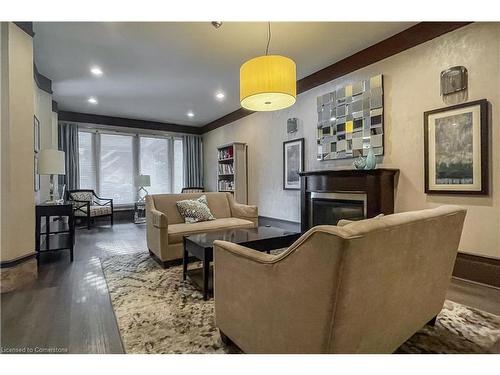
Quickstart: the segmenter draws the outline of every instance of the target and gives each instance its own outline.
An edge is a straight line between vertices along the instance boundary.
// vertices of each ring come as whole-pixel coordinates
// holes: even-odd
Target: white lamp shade
[[[139,187],[147,187],[151,186],[150,177],[150,175],[138,175],[136,178],[136,185]]]
[[[62,151],[52,149],[40,150],[38,160],[38,174],[45,175],[65,175],[65,153]]]

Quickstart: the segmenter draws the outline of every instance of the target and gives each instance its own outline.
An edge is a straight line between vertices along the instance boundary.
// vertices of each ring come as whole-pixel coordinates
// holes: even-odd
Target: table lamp
[[[151,186],[150,177],[150,175],[141,175],[143,174],[136,176],[136,184],[139,188],[137,193],[139,198],[138,202],[144,202],[145,198],[145,196],[149,194],[145,188]],[[141,191],[144,191],[144,196],[141,196]]]
[[[55,203],[54,194],[54,175],[65,175],[65,152],[53,149],[46,149],[39,152],[38,169],[38,174],[43,175],[50,175],[50,197],[48,203]]]

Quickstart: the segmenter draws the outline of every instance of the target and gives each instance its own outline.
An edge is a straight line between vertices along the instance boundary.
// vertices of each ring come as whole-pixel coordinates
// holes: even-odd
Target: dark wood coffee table
[[[223,240],[251,248],[255,250],[269,252],[271,250],[288,247],[300,237],[301,233],[293,232],[274,227],[266,226],[247,229],[236,229],[217,231],[183,236],[184,247],[183,258],[183,281],[188,276],[195,286],[202,290],[203,294],[203,299],[207,300],[210,292],[213,291],[213,279],[210,264],[213,259],[213,242],[216,240]],[[187,271],[187,267],[189,262],[190,255],[203,262],[203,267]]]

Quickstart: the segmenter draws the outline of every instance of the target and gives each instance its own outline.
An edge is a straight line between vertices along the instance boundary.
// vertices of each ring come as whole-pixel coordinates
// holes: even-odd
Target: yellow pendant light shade
[[[275,55],[267,55],[254,58],[244,63],[240,69],[240,99],[242,107],[254,111],[272,111],[286,108],[294,104],[296,100],[296,66],[293,60],[283,56]]]

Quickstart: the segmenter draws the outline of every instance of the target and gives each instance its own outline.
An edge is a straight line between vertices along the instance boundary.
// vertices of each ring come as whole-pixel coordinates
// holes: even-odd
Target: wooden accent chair
[[[199,193],[204,192],[204,188],[202,187],[184,187],[183,189],[182,187],[181,193]]]
[[[75,218],[86,218],[87,229],[90,229],[90,224],[93,219],[97,217],[109,217],[110,219],[111,227],[113,224],[113,216],[114,212],[113,205],[113,199],[104,198],[98,197],[94,191],[90,189],[78,189],[74,190],[68,190],[66,194],[66,200],[73,203],[73,205]]]

